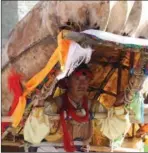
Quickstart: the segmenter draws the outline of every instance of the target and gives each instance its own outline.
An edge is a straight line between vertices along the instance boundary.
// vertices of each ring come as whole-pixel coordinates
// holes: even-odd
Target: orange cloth
[[[13,113],[11,117],[12,117],[12,125],[13,127],[17,127],[21,120],[24,113],[24,112],[26,105],[26,99],[24,95],[20,97],[19,100],[19,101],[16,107],[14,112]]]
[[[144,124],[141,128],[142,131],[147,132],[148,132],[148,124]]]
[[[40,84],[41,82],[47,75],[56,64],[59,60],[62,67],[63,65],[64,67],[64,63],[65,64],[68,52],[71,41],[69,40],[63,40],[62,38],[62,34],[61,32],[58,36],[58,46],[57,48],[49,60],[47,64],[43,69],[27,82],[25,86],[27,90],[27,91],[31,91],[36,88],[38,84],[39,86],[39,82]]]
[[[47,75],[55,65],[58,61],[58,47],[53,54],[45,67],[38,73],[25,84],[26,89],[28,93],[34,90],[41,82]]]
[[[62,37],[62,31],[58,36],[58,46],[49,60],[45,67],[38,73],[28,81],[25,85],[25,91],[21,97],[19,98],[19,102],[14,111],[12,115],[12,120],[13,118],[12,125],[13,127],[17,127],[19,124],[21,120],[25,110],[26,104],[26,96],[36,88],[42,81],[52,69],[56,64],[59,61],[61,65],[61,67],[63,67],[66,61],[70,45],[71,41],[69,40],[63,40]]]

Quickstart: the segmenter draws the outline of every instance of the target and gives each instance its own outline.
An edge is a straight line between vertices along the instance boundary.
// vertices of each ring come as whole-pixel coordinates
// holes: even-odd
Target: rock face
[[[8,36],[12,29],[14,28],[18,21],[20,21],[32,8],[38,1],[2,1],[2,45],[4,45],[5,44],[7,39],[8,39]]]
[[[19,72],[23,74],[26,81],[33,76],[43,68],[47,62],[56,47],[56,39],[57,35],[60,30],[60,27],[66,26],[75,31],[81,31],[87,29],[99,29],[110,32],[118,34],[126,33],[130,36],[135,35],[137,28],[133,30],[131,26],[126,27],[125,23],[132,24],[132,21],[134,21],[140,30],[140,24],[139,16],[133,14],[138,11],[141,17],[142,13],[141,11],[143,2],[135,2],[130,13],[129,8],[130,1],[128,4],[126,1],[113,3],[115,4],[111,6],[111,2],[105,1],[39,1],[34,7],[21,21],[17,23],[15,27],[10,34],[7,42],[3,51],[5,54],[7,61],[3,62],[6,64],[2,71],[2,96],[3,110],[8,111],[10,104],[11,106],[12,97],[7,88],[7,78],[11,65]],[[148,34],[146,30],[144,34],[145,38],[148,38]],[[116,18],[116,13],[118,13],[121,18],[120,19]],[[143,18],[143,24],[141,24],[143,27],[146,23]],[[141,33],[136,34],[137,37],[142,36]],[[120,12],[118,8],[122,9]]]
[[[4,45],[5,44],[9,34],[18,21],[18,8],[17,1],[2,1],[1,5],[2,3],[2,45]]]
[[[2,52],[2,67],[4,67],[7,62],[8,64],[9,59],[7,54],[8,53],[4,51],[4,46],[7,41],[12,30],[19,21],[27,14],[38,1],[2,1],[2,49],[3,47]]]

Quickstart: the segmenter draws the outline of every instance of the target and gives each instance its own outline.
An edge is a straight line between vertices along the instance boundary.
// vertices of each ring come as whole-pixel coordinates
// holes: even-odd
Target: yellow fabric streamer
[[[61,69],[63,67],[66,61],[66,60],[68,53],[71,41],[69,40],[63,40],[62,37],[62,32],[60,32],[58,36],[58,46],[49,60],[45,67],[38,73],[28,81],[25,85],[25,91],[21,97],[20,96],[19,102],[15,109],[13,115],[12,113],[12,118],[13,120],[12,125],[13,127],[17,127],[19,124],[21,120],[25,110],[26,104],[26,95],[27,95],[35,89],[42,81],[52,69],[56,64],[59,61],[61,65]]]
[[[58,48],[57,48],[50,59],[45,67],[46,68],[44,68],[32,78],[27,82],[25,86],[28,93],[32,91],[38,86],[47,75],[55,65],[58,61]]]
[[[24,112],[26,105],[26,99],[24,95],[20,97],[19,100],[18,104],[17,104],[16,108],[11,117],[12,117],[12,122],[13,120],[12,125],[13,127],[17,127],[21,120],[24,113]]]

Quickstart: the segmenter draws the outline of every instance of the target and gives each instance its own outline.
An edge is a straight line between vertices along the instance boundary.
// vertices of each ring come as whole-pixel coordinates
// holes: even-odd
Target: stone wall
[[[9,34],[14,27],[15,27],[16,23],[24,17],[38,1],[2,1],[1,5],[2,11],[2,17],[1,15],[2,19],[1,21],[2,23],[2,46],[4,45],[8,38]]]

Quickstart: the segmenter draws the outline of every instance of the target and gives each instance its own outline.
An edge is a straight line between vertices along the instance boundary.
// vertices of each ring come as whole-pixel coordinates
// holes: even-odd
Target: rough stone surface
[[[2,1],[1,5],[2,7],[2,44],[3,46],[6,42],[8,38],[9,34],[14,27],[15,27],[16,23],[22,19],[32,8],[38,1]]]
[[[8,39],[11,32],[19,21],[31,10],[38,1],[2,1],[2,69],[9,61],[8,55],[7,53],[7,49],[4,47]]]
[[[8,54],[8,59],[16,59],[10,62],[12,66],[18,71],[24,74],[26,81],[42,69],[45,65],[50,57],[56,46],[56,38],[58,33],[60,29],[59,27],[67,25],[72,28],[70,30],[81,31],[88,29],[100,27],[101,30],[105,28],[107,23],[107,18],[109,15],[109,2],[93,1],[40,1],[23,19],[16,25],[14,29],[11,33],[7,44],[5,50]],[[2,99],[4,106],[8,108],[6,101],[10,103],[12,99],[11,95],[8,94],[9,92],[6,86],[7,84],[7,77],[10,70],[10,67],[7,66],[2,72],[2,83],[3,81],[2,90]],[[30,48],[31,45],[42,39],[49,34],[49,39],[38,46],[37,45]],[[114,19],[115,24],[121,25],[122,20],[118,20]],[[111,27],[107,27],[108,31],[111,32],[116,33]],[[108,101],[109,99],[105,96],[103,101]],[[120,3],[121,6],[124,3]],[[123,15],[125,13],[123,9]],[[113,11],[114,14],[117,11]],[[110,15],[114,17],[116,15]],[[122,13],[119,15],[122,16]],[[120,28],[117,30],[120,31]],[[109,24],[110,26],[113,24]],[[126,85],[126,83],[123,84]],[[9,96],[9,101],[8,99]]]
[[[4,44],[8,38],[8,36],[11,31],[18,21],[18,16],[17,9],[18,9],[17,5],[17,1],[2,1],[1,5],[2,7],[2,42],[3,46]]]

